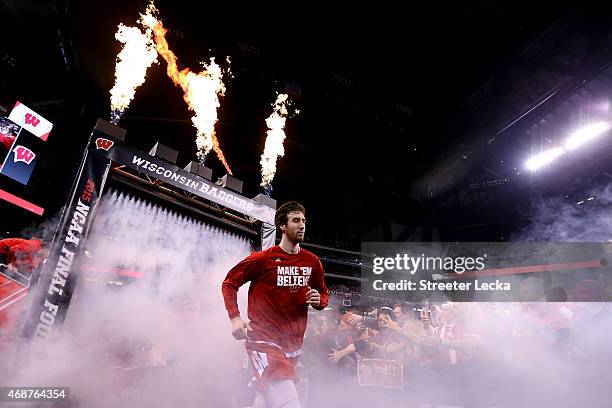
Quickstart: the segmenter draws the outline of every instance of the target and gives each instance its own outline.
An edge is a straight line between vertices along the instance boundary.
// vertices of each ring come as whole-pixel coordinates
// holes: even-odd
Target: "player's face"
[[[304,241],[305,227],[306,219],[301,211],[292,211],[287,214],[287,222],[285,225],[281,225],[281,230],[287,237],[291,242],[298,243]]]

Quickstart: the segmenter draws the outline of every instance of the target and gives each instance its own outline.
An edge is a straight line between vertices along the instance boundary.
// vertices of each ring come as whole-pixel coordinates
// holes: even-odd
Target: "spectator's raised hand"
[[[329,361],[334,364],[337,364],[344,356],[343,352],[338,350],[332,349],[332,351],[329,355]]]
[[[345,320],[349,325],[353,326],[357,326],[363,323],[364,319],[363,316],[352,313],[346,313],[345,316]]]
[[[380,324],[381,328],[387,329],[395,331],[401,331],[401,329],[397,322],[393,321],[392,319],[385,315],[383,315],[380,320]]]

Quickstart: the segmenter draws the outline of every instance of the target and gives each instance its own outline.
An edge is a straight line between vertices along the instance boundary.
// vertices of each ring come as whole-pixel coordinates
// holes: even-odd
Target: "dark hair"
[[[377,317],[381,314],[385,314],[389,316],[393,321],[397,321],[397,316],[393,310],[389,307],[387,307],[386,306],[378,309],[377,313]]]
[[[402,313],[408,314],[412,312],[414,308],[414,305],[408,302],[403,302],[395,304],[394,309],[398,307],[400,308]]]
[[[275,216],[275,225],[278,229],[282,225],[286,224],[288,221],[288,213],[296,211],[301,211],[305,216],[305,210],[304,206],[300,203],[296,201],[291,201],[285,203],[279,207],[276,211]]]

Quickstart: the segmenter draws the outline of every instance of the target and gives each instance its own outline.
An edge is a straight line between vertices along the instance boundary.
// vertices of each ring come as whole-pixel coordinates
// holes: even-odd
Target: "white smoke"
[[[612,183],[592,190],[584,194],[586,199],[580,204],[569,201],[565,198],[555,197],[539,201],[535,205],[535,211],[531,218],[531,224],[514,237],[515,241],[573,242],[604,242],[612,240]]]
[[[50,385],[70,387],[71,404],[90,407],[227,406],[236,387],[246,385],[237,381],[242,372],[242,343],[233,340],[220,289],[227,270],[251,252],[250,242],[246,239],[127,195],[112,193],[103,200],[98,211],[88,243],[80,278],[64,325],[58,337],[52,343],[38,345],[9,369],[8,365],[0,369],[0,375],[15,385]],[[121,279],[102,270],[121,269],[143,273],[143,278]]]
[[[86,407],[163,406],[233,407],[230,396],[245,390],[245,383],[239,380],[242,345],[232,339],[220,292],[220,284],[227,270],[250,251],[246,240],[127,196],[113,195],[104,201],[97,216],[89,249],[92,263],[106,267],[142,271],[145,277],[123,287],[108,287],[101,273],[87,272],[82,278],[60,339],[40,350],[33,350],[32,358],[0,366],[0,376],[10,379],[10,384],[70,386],[74,400]],[[348,374],[328,365],[314,371],[307,406],[400,407],[436,403],[440,406],[519,407],[568,407],[609,408],[612,401],[609,340],[612,336],[611,304],[593,303],[480,303],[463,305],[467,331],[479,335],[483,342],[477,352],[479,363],[457,370],[451,367],[406,365],[406,392],[356,386],[355,370]],[[576,207],[559,201],[541,205],[533,224],[517,240],[534,240],[552,242],[601,240],[611,231],[610,212],[604,208],[612,202],[610,187],[591,193],[599,202],[576,211]],[[567,332],[543,323],[553,314],[571,316]],[[434,348],[426,352],[438,356],[449,351]],[[330,350],[324,348],[317,351],[325,359]],[[469,390],[469,395],[456,394],[457,390]],[[454,389],[455,395],[443,396]]]
[[[427,407],[431,406],[474,407],[566,408],[575,407],[604,408],[612,406],[612,373],[608,368],[612,355],[609,341],[612,336],[612,305],[608,303],[559,303],[482,302],[478,303],[463,303],[458,306],[464,312],[466,333],[477,335],[481,340],[480,346],[472,348],[473,357],[471,362],[454,366],[435,361],[445,355],[448,361],[448,347],[416,347],[416,355],[433,356],[428,365],[421,365],[418,358],[414,361],[411,354],[402,356],[409,361],[404,367],[406,391],[390,391],[375,387],[358,387],[354,372],[318,370],[314,378],[325,377],[314,392],[318,405],[362,407]],[[584,196],[594,198],[579,205],[560,198],[540,202],[529,226],[515,236],[513,241],[568,242],[599,242],[612,240],[612,185],[591,191]],[[601,272],[612,276],[612,271],[609,267],[593,272],[595,280]]]

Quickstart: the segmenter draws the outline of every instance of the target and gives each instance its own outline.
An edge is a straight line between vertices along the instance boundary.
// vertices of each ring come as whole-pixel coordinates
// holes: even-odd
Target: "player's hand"
[[[240,340],[247,339],[249,334],[246,332],[252,330],[248,322],[244,322],[240,317],[235,317],[232,321],[232,334],[235,339]]]
[[[314,289],[312,289],[309,285],[308,290],[306,294],[306,304],[310,304],[314,307],[318,307],[320,304],[321,297],[318,291]]]

